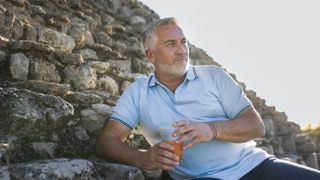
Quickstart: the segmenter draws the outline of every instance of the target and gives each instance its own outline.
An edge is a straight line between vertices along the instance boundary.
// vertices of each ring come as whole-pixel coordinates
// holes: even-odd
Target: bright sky
[[[303,129],[310,122],[314,127],[320,124],[320,12],[320,0],[270,0],[266,1],[252,0],[200,0],[196,1],[174,0],[140,0],[162,17],[176,17],[181,23],[187,37],[191,43],[204,50],[228,71],[236,74],[238,80],[245,83],[248,89],[256,91],[258,96],[266,100],[266,104],[270,106],[276,106],[277,111],[286,113],[289,121],[297,122]]]

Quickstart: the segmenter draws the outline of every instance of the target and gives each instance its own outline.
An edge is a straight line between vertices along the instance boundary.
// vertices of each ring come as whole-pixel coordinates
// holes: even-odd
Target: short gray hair
[[[168,25],[176,25],[178,24],[178,20],[177,19],[173,17],[168,17],[170,18],[164,18],[157,21],[151,24],[152,25],[148,28],[146,30],[143,35],[143,42],[145,50],[150,49],[148,48],[155,50],[155,45],[157,41],[157,37],[155,33],[157,28],[161,26]]]

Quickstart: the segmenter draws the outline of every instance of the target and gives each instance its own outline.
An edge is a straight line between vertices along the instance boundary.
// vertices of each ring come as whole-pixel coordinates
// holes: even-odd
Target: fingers
[[[210,127],[207,123],[202,123],[194,122],[186,120],[182,120],[174,123],[173,126],[177,127],[177,129],[174,133],[173,136],[179,136],[181,137],[177,140],[175,141],[178,143],[189,141],[188,144],[185,145],[184,148],[185,149],[189,148],[201,142],[205,142],[211,140],[212,138],[212,131]]]
[[[190,142],[184,146],[184,149],[188,149],[188,148],[192,147],[192,146],[197,144],[200,143],[199,138],[193,138],[191,142]]]
[[[171,160],[178,162],[179,160],[178,154],[177,156],[174,152],[174,147],[170,144],[166,142],[163,142],[159,144],[160,149],[161,148],[159,152],[158,152],[160,156],[164,157]]]
[[[179,139],[176,140],[176,143],[182,143],[186,141],[191,139],[195,139],[197,136],[197,135],[196,131],[195,131],[190,130],[190,131],[185,132],[187,133],[179,133],[184,135],[181,135]],[[188,127],[187,129],[189,129]],[[178,131],[180,131],[179,129]]]
[[[179,120],[181,121],[177,121],[172,125],[175,127],[179,127],[190,124],[191,122],[188,120]]]
[[[170,155],[166,154],[168,155],[160,155],[156,157],[158,157],[157,160],[158,164],[159,164],[161,169],[169,170],[170,168],[170,170],[175,168],[175,165],[176,167],[179,163],[179,161],[173,160],[171,159]]]
[[[158,144],[153,147],[155,163],[156,163],[158,168],[166,170],[173,170],[179,163],[179,157],[175,154],[173,153],[174,147],[171,145],[165,142],[161,142],[163,143]]]
[[[189,122],[191,121],[181,120],[183,121],[179,121],[175,123],[174,122],[174,126],[178,127],[176,131],[174,132],[173,136],[175,136],[175,137],[180,135],[183,134],[184,134],[195,129],[195,123]]]

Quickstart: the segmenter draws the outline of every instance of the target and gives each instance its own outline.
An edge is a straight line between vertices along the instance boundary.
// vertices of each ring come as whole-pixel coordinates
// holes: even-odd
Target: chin
[[[186,64],[182,67],[183,66],[179,66],[179,68],[175,68],[175,70],[171,72],[173,75],[180,77],[185,75],[185,72],[186,74],[188,70],[190,65],[189,64],[188,62],[187,64]]]

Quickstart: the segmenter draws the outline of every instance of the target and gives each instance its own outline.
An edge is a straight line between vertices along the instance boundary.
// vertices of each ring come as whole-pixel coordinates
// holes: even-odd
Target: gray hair
[[[177,19],[173,17],[168,17],[170,18],[164,18],[157,21],[152,24],[151,25],[149,28],[147,28],[143,35],[143,41],[145,50],[149,49],[155,50],[155,46],[157,41],[156,30],[158,27],[166,25],[177,25],[178,23]]]

